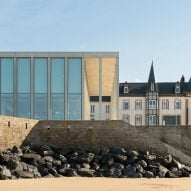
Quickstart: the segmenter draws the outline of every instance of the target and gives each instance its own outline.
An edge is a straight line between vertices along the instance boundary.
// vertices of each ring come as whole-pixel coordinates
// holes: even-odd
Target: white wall
[[[111,119],[111,111],[112,113],[111,108],[111,103],[109,102],[102,102],[101,107],[102,107],[101,109],[102,111],[101,120]],[[94,115],[94,119],[97,120],[99,120],[99,102],[90,102],[90,105],[94,105],[95,107],[95,113],[89,113],[92,114]],[[110,113],[106,113],[106,107],[107,103],[110,107]]]

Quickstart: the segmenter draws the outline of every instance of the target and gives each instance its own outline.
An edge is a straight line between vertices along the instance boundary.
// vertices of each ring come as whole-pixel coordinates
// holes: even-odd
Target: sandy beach
[[[71,177],[73,178],[50,178],[34,179],[30,179],[10,180],[0,181],[0,190],[5,191],[64,191],[120,191],[151,191],[155,190],[160,191],[190,191],[191,187],[191,178],[168,179],[167,178],[163,179],[155,178],[157,179],[143,179],[145,178],[137,179],[124,179],[102,178],[77,178]]]

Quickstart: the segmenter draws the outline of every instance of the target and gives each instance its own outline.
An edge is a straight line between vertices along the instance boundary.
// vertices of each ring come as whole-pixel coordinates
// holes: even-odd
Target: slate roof
[[[119,95],[121,96],[138,95],[145,95],[147,88],[147,84],[149,83],[120,83],[119,88]],[[169,95],[174,94],[175,96],[175,87],[177,83],[178,82],[160,82],[155,84],[159,85],[158,86],[158,91],[160,95]],[[185,83],[180,83],[180,85],[181,93],[190,92],[191,92],[191,82],[183,82]],[[128,86],[129,92],[129,93],[124,94],[124,86]]]

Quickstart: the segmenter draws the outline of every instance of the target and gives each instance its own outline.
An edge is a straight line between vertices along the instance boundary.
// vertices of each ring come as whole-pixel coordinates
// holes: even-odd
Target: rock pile
[[[0,179],[34,178],[47,177],[60,177],[64,176],[71,177],[75,176],[90,177],[102,177],[131,178],[138,178],[145,177],[149,178],[160,177],[168,177],[172,178],[181,177],[191,177],[191,167],[182,164],[175,159],[170,154],[164,157],[148,152],[141,152],[130,150],[126,150],[120,147],[104,148],[96,148],[89,151],[81,149],[69,149],[65,150],[57,149],[53,149],[47,146],[29,148],[29,146],[23,146],[19,148],[17,147],[0,153]]]

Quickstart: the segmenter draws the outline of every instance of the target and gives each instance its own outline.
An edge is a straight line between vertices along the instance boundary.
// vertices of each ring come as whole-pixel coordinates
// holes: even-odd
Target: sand
[[[157,178],[153,179],[128,179],[98,178],[77,178],[74,177],[70,178],[53,178],[31,179],[7,180],[0,181],[0,191],[151,191],[155,190],[160,191],[191,191],[191,178],[167,179],[168,178],[162,179]]]

